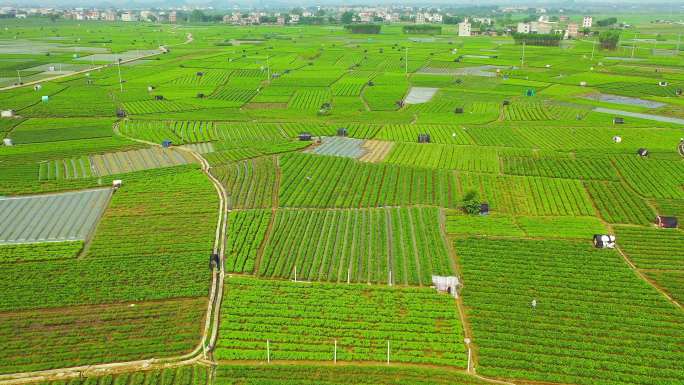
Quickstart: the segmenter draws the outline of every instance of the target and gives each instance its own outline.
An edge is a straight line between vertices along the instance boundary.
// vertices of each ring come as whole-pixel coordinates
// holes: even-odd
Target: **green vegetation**
[[[432,275],[448,275],[453,272],[444,242],[439,231],[438,210],[431,208],[402,208],[398,209],[331,210],[280,210],[276,213],[273,230],[266,245],[258,272],[259,276],[293,278],[296,273],[299,279],[338,282],[363,282],[430,285]]]
[[[426,368],[401,368],[390,366],[375,367],[359,366],[342,366],[280,365],[275,364],[268,366],[254,366],[234,365],[218,366],[216,384],[220,385],[255,384],[270,385],[283,384],[284,379],[303,385],[329,384],[334,385],[366,384],[370,383],[378,385],[410,385],[418,383],[428,385],[480,385],[486,383],[475,378],[456,371],[447,371],[442,369]]]
[[[478,372],[484,375],[563,383],[649,384],[654,382],[675,383],[683,379],[682,354],[675,348],[683,319],[682,313],[662,298],[658,292],[634,275],[616,252],[593,249],[588,242],[513,239],[507,240],[470,239],[455,241],[464,277],[468,284],[462,292],[479,357]],[[535,299],[537,308],[530,306]],[[504,273],[507,280],[499,279]]]
[[[402,28],[403,33],[408,34],[440,34],[442,31],[442,27],[433,25],[422,24],[420,25],[404,25]]]
[[[4,348],[0,352],[0,374],[84,365],[103,362],[136,360],[152,356],[173,356],[191,351],[197,344],[197,335],[206,307],[206,298],[196,298],[157,302],[127,303],[105,306],[81,306],[53,311],[30,310],[0,315],[0,342]]]
[[[347,26],[346,24],[345,29],[355,34],[379,34],[382,26],[377,24],[352,24]]]
[[[454,299],[446,294],[439,294],[428,288],[399,288],[358,285],[342,285],[259,280],[235,277],[228,279],[222,312],[221,335],[216,353],[219,359],[264,360],[268,340],[271,360],[302,360],[333,361],[337,342],[337,361],[367,361],[386,362],[388,341],[390,345],[390,361],[400,362],[440,364],[448,366],[465,367],[467,360],[461,327]]]
[[[562,41],[562,34],[505,35],[506,28],[539,19],[539,14],[495,12],[492,26],[473,22],[480,36],[457,36],[457,21],[487,15],[487,6],[459,9],[442,24],[416,24],[404,14],[400,23],[356,24],[362,16],[349,10],[339,22],[327,8],[284,26],[219,24],[220,11],[178,12],[178,23],[114,23],[34,17],[0,19],[0,87],[19,81],[40,83],[0,90],[1,110],[14,109],[14,116],[0,119],[0,184],[0,200],[25,195],[107,188],[122,180],[92,230],[77,241],[43,242],[71,229],[70,218],[93,208],[76,203],[51,222],[38,215],[16,222],[10,209],[0,213],[0,374],[168,357],[177,367],[158,368],[159,360],[139,372],[44,381],[44,385],[482,384],[473,372],[494,380],[585,385],[672,385],[684,382],[681,304],[684,300],[683,231],[655,227],[657,214],[684,218],[684,160],[676,149],[682,137],[684,70],[676,25],[653,20],[682,18],[676,15],[594,14],[597,26],[588,35]],[[591,243],[594,234],[615,234],[615,250],[599,250]],[[216,349],[205,357],[200,345],[205,330],[216,331]],[[204,366],[216,360],[216,370],[175,360],[195,349],[190,360]],[[547,13],[562,31],[567,24],[553,8]],[[113,66],[118,58],[136,58],[141,52],[153,56]],[[575,24],[584,16],[568,8],[564,14]],[[449,280],[450,295],[431,286]],[[61,72],[84,71],[52,79]],[[333,366],[335,340],[339,363]],[[141,370],[124,364],[120,371]],[[216,249],[223,261],[213,264]]]

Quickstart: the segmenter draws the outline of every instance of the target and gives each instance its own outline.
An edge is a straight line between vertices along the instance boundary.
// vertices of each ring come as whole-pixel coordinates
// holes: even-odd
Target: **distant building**
[[[531,25],[528,23],[518,23],[517,28],[517,33],[525,34],[529,34],[531,31]]]
[[[487,17],[474,17],[473,20],[475,23],[479,23],[485,25],[492,25],[492,19]]]
[[[464,21],[458,24],[458,36],[465,37],[470,37],[471,35],[471,25],[467,18]]]
[[[538,22],[536,32],[540,34],[550,34],[553,28],[554,23],[546,22]]]
[[[108,12],[103,13],[102,19],[108,21],[116,21],[117,19],[117,14],[115,11],[111,10],[107,11]]]
[[[423,13],[419,12],[416,16],[415,21],[416,24],[424,24],[425,22],[425,16]]]
[[[549,16],[547,15],[541,15],[538,19],[539,22],[549,22]]]
[[[559,17],[559,21],[564,23],[569,21],[569,17],[565,15],[563,15]]]
[[[280,25],[285,25],[285,22],[286,20],[284,16],[277,16],[276,21],[277,24]]]
[[[579,25],[576,23],[568,23],[566,33],[568,38],[574,38],[578,37],[579,33]]]
[[[289,23],[291,24],[295,24],[299,23],[300,19],[300,15],[296,14],[289,14],[290,18]]]
[[[154,12],[148,11],[141,11],[140,14],[140,19],[143,20],[147,21],[156,20],[157,18],[157,17]]]
[[[593,24],[593,20],[592,16],[584,16],[582,25],[584,29],[585,28],[591,28]]]
[[[361,12],[358,14],[359,20],[360,22],[367,23],[371,22],[373,18],[373,14],[370,12]]]
[[[127,12],[123,12],[121,16],[121,20],[125,22],[133,22],[138,20],[138,18],[136,14],[130,11],[125,11]]]
[[[172,11],[169,15],[168,19],[169,23],[176,23],[177,21],[177,15],[176,11]]]

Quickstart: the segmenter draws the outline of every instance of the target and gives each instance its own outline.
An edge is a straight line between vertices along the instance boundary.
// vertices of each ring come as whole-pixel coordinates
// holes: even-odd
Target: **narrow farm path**
[[[142,370],[161,369],[189,365],[201,362],[212,361],[211,353],[217,342],[220,316],[220,306],[223,294],[225,242],[228,210],[227,209],[227,194],[223,185],[210,172],[211,166],[200,154],[190,150],[178,148],[179,150],[188,152],[198,160],[202,168],[202,172],[207,176],[214,186],[219,196],[219,208],[213,252],[220,256],[221,264],[220,269],[212,269],[212,281],[209,296],[207,313],[200,343],[193,351],[180,356],[161,358],[154,358],[132,361],[80,366],[47,370],[0,375],[0,385],[13,385],[31,382],[43,382],[103,375]],[[115,122],[113,129],[117,134],[142,143],[157,145],[157,144],[121,135],[118,129],[118,122]]]

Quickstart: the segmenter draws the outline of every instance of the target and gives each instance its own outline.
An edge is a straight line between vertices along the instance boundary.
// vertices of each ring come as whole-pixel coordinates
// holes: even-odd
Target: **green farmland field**
[[[337,6],[269,5],[264,14],[279,12],[290,21],[281,26],[262,14],[261,23],[245,22],[254,9],[186,9],[176,3],[177,22],[168,22],[169,9],[153,10],[155,21],[112,22],[33,15],[0,17],[0,268],[0,385],[639,385],[680,385],[684,383],[684,49],[680,42],[682,9],[645,2],[617,8],[575,1],[571,6],[516,9],[486,4],[450,5],[420,12],[444,14],[444,23],[414,24],[417,8],[387,6],[401,21],[386,21],[373,9],[372,26],[359,25],[361,4],[348,7],[353,22]],[[561,40],[559,46],[539,45],[548,35],[510,36],[520,22],[549,16],[555,33],[587,15],[594,16],[590,34]],[[599,42],[610,29],[621,35],[614,50]],[[474,37],[459,36],[457,21],[470,18]],[[593,242],[597,235],[615,235],[615,243],[603,248]],[[231,25],[231,17],[242,18],[244,25]],[[474,18],[492,18],[491,27]]]

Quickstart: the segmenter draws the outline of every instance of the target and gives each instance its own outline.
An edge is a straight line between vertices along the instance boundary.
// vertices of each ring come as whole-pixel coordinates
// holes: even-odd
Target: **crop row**
[[[442,145],[436,144],[398,143],[393,148],[388,157],[385,161],[389,163],[408,165],[419,165],[423,167],[446,169],[453,169],[478,172],[499,173],[499,160],[495,150],[488,148],[482,148]]]
[[[464,239],[456,241],[456,250],[460,258],[465,286],[462,293],[473,333],[473,342],[478,348],[478,374],[545,382],[568,383],[643,384],[683,382],[684,378],[684,356],[678,345],[681,339],[681,326],[684,316],[655,290],[635,276],[616,251],[594,249],[590,242],[523,240]],[[536,299],[536,308],[530,305]]]
[[[170,140],[175,144],[204,142],[218,140],[230,142],[238,142],[242,144],[246,141],[276,141],[285,139],[283,132],[277,124],[261,123],[247,123],[203,121],[161,121],[133,120],[123,122],[121,129],[122,133],[134,137],[160,143],[164,140]]]
[[[643,159],[636,156],[615,156],[614,162],[620,173],[631,187],[641,195],[646,197],[659,198],[669,198],[684,199],[684,190],[681,185],[684,185],[684,162],[679,161],[659,160]]]
[[[304,385],[360,385],[364,384],[385,385],[406,385],[425,384],[425,379],[429,379],[429,385],[482,385],[486,383],[472,376],[456,371],[424,367],[416,367],[404,368],[396,366],[379,365],[369,366],[360,365],[356,366],[346,365],[335,366],[319,365],[280,365],[274,363],[268,366],[260,365],[247,366],[231,364],[218,366],[214,383],[218,385],[233,385],[237,383],[246,383],[254,385],[282,385],[285,378],[293,384]]]
[[[447,250],[439,230],[438,211],[433,208],[395,208],[390,209],[338,210],[279,210],[276,215],[273,229],[269,236],[258,272],[259,276],[294,278],[296,273],[299,279],[339,282],[343,281],[430,285],[432,275],[449,275],[452,271]]]
[[[606,227],[598,218],[586,216],[524,216],[516,217],[508,215],[492,214],[487,216],[467,215],[459,211],[451,211],[447,213],[446,229],[449,234],[460,236],[507,236],[541,238],[563,238],[589,240],[595,234],[602,234],[606,232]]]
[[[331,87],[332,94],[335,96],[360,96],[361,92],[366,84],[366,80],[360,79],[362,80],[353,80],[341,81],[334,83]]]
[[[114,375],[92,376],[75,378],[68,380],[56,380],[41,382],[40,385],[207,385],[209,375],[207,367],[199,365],[189,365],[180,367],[146,370],[140,370],[133,372],[118,373]]]
[[[39,174],[38,178],[40,181],[53,180],[87,178],[92,176],[93,174],[90,158],[86,156],[81,156],[83,157],[66,159],[54,160],[40,163]]]
[[[504,119],[512,121],[517,121],[554,120],[554,117],[548,113],[543,103],[539,102],[535,103],[514,103],[504,107]]]
[[[385,164],[364,163],[346,158],[328,157],[298,154],[288,154],[281,157],[282,177],[279,199],[281,207],[373,207],[393,205],[429,204],[443,207],[456,208],[460,206],[462,197],[472,191],[479,193],[480,199],[489,202],[493,210],[523,215],[572,215],[591,216],[595,213],[589,196],[580,181],[551,178],[510,176],[459,172]]]
[[[429,134],[432,143],[453,144],[471,144],[472,140],[464,129],[455,125],[434,125],[412,124],[406,124],[402,125],[384,125],[373,139],[378,139],[402,142],[418,142],[418,134]]]
[[[616,170],[608,159],[558,159],[548,158],[536,159],[529,157],[503,157],[503,171],[508,174],[552,177],[574,179],[592,179],[618,181],[619,177]]]
[[[39,261],[3,265],[3,280],[0,280],[0,291],[5,294],[0,299],[0,310],[19,310],[29,308],[56,307],[79,304],[91,304],[139,300],[202,296],[206,295],[209,282],[208,257],[212,249],[216,220],[217,197],[214,189],[206,177],[192,165],[126,174],[123,186],[115,193],[96,230],[87,252],[76,260],[70,258],[56,259],[44,264]]]
[[[199,106],[185,102],[170,101],[164,100],[148,100],[144,101],[136,101],[126,102],[123,104],[125,111],[129,114],[137,115],[138,114],[145,114],[171,112],[193,110],[199,109]]]
[[[312,284],[233,277],[227,279],[225,295],[221,312],[222,321],[215,355],[218,359],[247,360],[267,360],[267,353],[271,360],[302,360],[333,361],[337,342],[336,357],[338,361],[370,361],[383,362],[387,360],[388,341],[390,341],[390,361],[399,362],[426,363],[465,367],[466,356],[462,338],[463,333],[453,298],[428,288],[395,288],[361,285]]]
[[[257,89],[248,89],[228,87],[229,88],[221,88],[215,91],[211,96],[212,99],[217,99],[236,102],[245,103],[252,99],[257,93]]]
[[[684,272],[684,233],[678,229],[662,229],[650,227],[617,226],[616,231],[619,241],[619,246],[635,264],[639,268],[645,269],[678,270]]]
[[[331,95],[329,89],[309,88],[302,88],[297,90],[288,104],[288,108],[306,110],[319,110],[323,104],[331,101]]]
[[[258,250],[264,239],[269,222],[271,218],[271,212],[264,210],[250,210],[248,211],[234,211],[229,214],[227,232],[227,238],[225,262],[225,269],[228,271],[249,273],[253,272],[257,256]]]
[[[645,225],[654,222],[656,214],[646,201],[640,197],[628,186],[623,183],[592,181],[586,182],[587,189],[591,196],[602,218],[611,223],[627,223]]]
[[[10,244],[0,245],[0,264],[9,263],[33,261],[45,261],[59,259],[75,258],[79,252],[83,247],[84,243],[81,241],[68,241],[66,242],[51,242],[41,243],[19,244]]]
[[[188,86],[192,87],[203,86],[217,86],[227,82],[231,73],[224,71],[211,71],[205,72],[199,71],[203,75],[199,76],[197,72],[189,75],[183,76],[172,81],[171,84],[177,86]]]
[[[212,173],[225,185],[228,195],[230,208],[238,208],[242,209],[251,208],[269,208],[273,206],[273,195],[275,191],[276,168],[275,159],[271,157],[262,157],[242,161],[222,166],[212,168]]]
[[[155,357],[171,356],[188,352],[195,347],[200,335],[200,329],[206,308],[206,298],[196,298],[156,302],[126,303],[103,306],[82,306],[65,308],[48,312],[40,310],[0,313],[0,344],[3,348],[0,352],[0,374],[104,363],[134,360]]]

